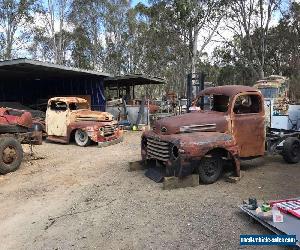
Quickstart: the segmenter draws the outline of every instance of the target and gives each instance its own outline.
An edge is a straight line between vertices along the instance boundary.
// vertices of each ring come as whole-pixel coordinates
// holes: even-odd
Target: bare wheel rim
[[[83,130],[78,130],[77,134],[78,132],[78,137],[77,137],[80,142],[85,142],[87,140],[87,136],[86,132],[82,131]]]
[[[11,146],[7,146],[3,151],[3,162],[6,164],[10,164],[14,162],[17,158],[18,157],[17,155],[17,151],[15,147]]]

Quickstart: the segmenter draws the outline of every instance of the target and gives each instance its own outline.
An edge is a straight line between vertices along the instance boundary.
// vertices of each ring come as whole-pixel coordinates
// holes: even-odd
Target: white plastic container
[[[273,222],[275,223],[279,223],[283,222],[283,214],[278,210],[277,206],[273,206],[272,209]]]

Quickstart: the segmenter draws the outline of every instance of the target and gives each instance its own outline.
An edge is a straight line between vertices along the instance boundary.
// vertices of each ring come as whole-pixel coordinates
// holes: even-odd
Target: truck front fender
[[[235,166],[235,171],[237,176],[240,176],[240,168],[239,149],[235,142],[233,137],[228,134],[216,132],[206,132],[205,135],[197,133],[194,134],[193,138],[189,138],[189,140],[180,140],[180,146],[182,154],[182,158],[185,161],[199,161],[206,155],[213,155],[217,153],[221,154],[221,158],[232,159]]]

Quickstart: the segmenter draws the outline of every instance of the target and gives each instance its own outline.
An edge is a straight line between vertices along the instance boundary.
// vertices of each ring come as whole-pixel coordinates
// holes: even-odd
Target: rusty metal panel
[[[206,95],[225,95],[233,97],[234,96],[240,93],[249,92],[258,92],[256,91],[258,90],[253,87],[246,86],[240,85],[227,85],[225,86],[211,87],[207,88],[199,93],[199,96]]]
[[[266,137],[265,128],[265,116],[261,93],[251,93],[253,94],[245,93],[242,94],[236,95],[231,104],[232,109],[231,112],[231,118],[232,122],[231,129],[232,134],[239,148],[240,157],[244,157],[259,156],[264,155],[265,149],[265,141]],[[237,114],[233,112],[234,104],[239,96],[257,96],[259,101],[259,105],[260,105],[258,113],[247,113]]]
[[[228,132],[228,124],[230,117],[225,114],[220,112],[206,111],[205,112],[201,111],[202,112],[189,113],[178,116],[172,117],[169,119],[163,119],[158,121],[155,126],[155,133],[161,133],[162,128],[167,128],[167,130],[163,130],[163,134],[176,134],[181,132],[180,129],[181,127],[182,129],[186,126],[193,126],[194,128],[198,125],[203,125],[201,126],[208,131]]]

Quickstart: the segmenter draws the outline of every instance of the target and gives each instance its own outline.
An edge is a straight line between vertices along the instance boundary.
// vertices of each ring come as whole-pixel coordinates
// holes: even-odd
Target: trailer
[[[32,117],[30,113],[25,111],[13,109],[5,108],[0,108],[0,170],[0,174],[6,174],[14,171],[18,169],[22,161],[23,157],[23,153],[22,144],[37,145],[42,144],[42,132],[39,125],[32,122]]]

